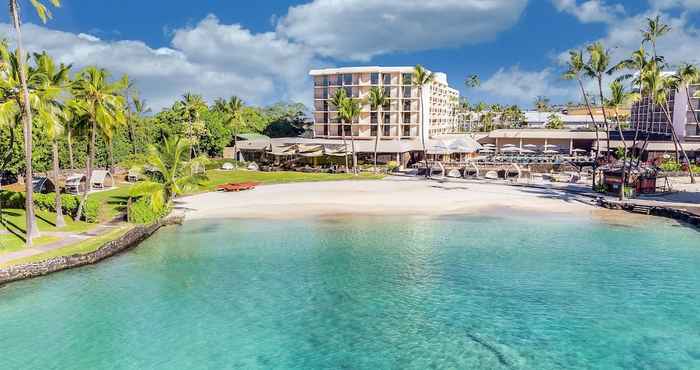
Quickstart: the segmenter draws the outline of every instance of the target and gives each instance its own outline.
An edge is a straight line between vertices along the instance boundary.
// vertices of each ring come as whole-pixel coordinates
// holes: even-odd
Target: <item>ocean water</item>
[[[525,214],[512,216],[466,216],[439,218],[389,217],[347,217],[285,221],[253,220],[206,220],[163,229],[138,248],[100,264],[0,287],[0,369],[607,369],[700,369],[700,232],[652,217],[633,226],[610,224],[595,218]]]

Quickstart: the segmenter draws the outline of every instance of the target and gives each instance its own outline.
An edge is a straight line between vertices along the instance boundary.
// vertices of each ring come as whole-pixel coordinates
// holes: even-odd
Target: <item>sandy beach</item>
[[[505,212],[521,210],[555,213],[571,213],[582,214],[594,212],[595,208],[590,206],[590,199],[553,189],[542,189],[489,184],[430,181],[392,177],[383,180],[298,183],[260,186],[252,191],[233,193],[213,192],[186,197],[178,200],[177,208],[186,209],[186,219],[219,218],[289,218],[342,215],[418,215],[432,216],[454,214],[467,214],[475,212]]]

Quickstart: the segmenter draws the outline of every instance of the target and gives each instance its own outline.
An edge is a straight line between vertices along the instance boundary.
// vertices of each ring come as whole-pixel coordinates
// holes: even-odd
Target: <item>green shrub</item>
[[[389,161],[387,164],[387,168],[389,172],[393,172],[399,169],[399,164],[395,161]]]
[[[25,209],[25,198],[24,194],[20,192],[6,191],[0,191],[0,202],[2,203],[2,207],[4,208]]]
[[[146,155],[142,154],[130,154],[123,160],[117,165],[122,168],[129,169],[133,167],[140,167],[147,163]]]
[[[129,206],[128,211],[128,216],[129,222],[140,224],[149,224],[154,222],[163,217],[167,214],[168,210],[167,206],[157,211],[154,211],[150,203],[146,197],[142,197],[132,201]]]

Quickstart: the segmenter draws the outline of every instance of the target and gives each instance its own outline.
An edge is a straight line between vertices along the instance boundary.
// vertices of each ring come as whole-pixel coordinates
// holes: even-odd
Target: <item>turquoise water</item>
[[[285,221],[237,220],[190,222],[183,226],[164,229],[138,248],[97,265],[0,287],[0,361],[2,369],[540,369],[700,369],[700,233],[656,218],[639,226],[610,225],[590,218],[570,219],[535,214],[515,216],[429,218],[347,218]]]

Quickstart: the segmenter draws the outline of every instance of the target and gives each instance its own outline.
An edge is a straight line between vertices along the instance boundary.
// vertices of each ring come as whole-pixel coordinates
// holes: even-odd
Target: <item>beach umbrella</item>
[[[516,153],[520,152],[520,149],[516,147],[503,147],[501,150],[501,152],[506,153]]]
[[[535,153],[535,151],[528,149],[523,149],[519,151],[523,154],[531,154]]]
[[[478,152],[481,153],[491,153],[495,152],[491,149],[487,149],[489,148],[485,149],[482,149]]]
[[[531,144],[527,144],[522,146],[525,148],[532,149],[536,149],[537,147],[537,145]]]
[[[552,144],[546,144],[542,147],[547,148],[556,148],[559,146]]]
[[[580,149],[576,148],[578,149],[573,149],[572,152],[577,153],[586,153],[587,151],[583,149]]]
[[[504,148],[509,147],[517,147],[513,144],[507,144],[503,145]]]
[[[484,147],[495,148],[496,146],[496,145],[489,143],[481,145]]]
[[[543,153],[548,154],[559,154],[559,151],[555,150],[554,150],[546,149],[548,150],[544,150]]]

